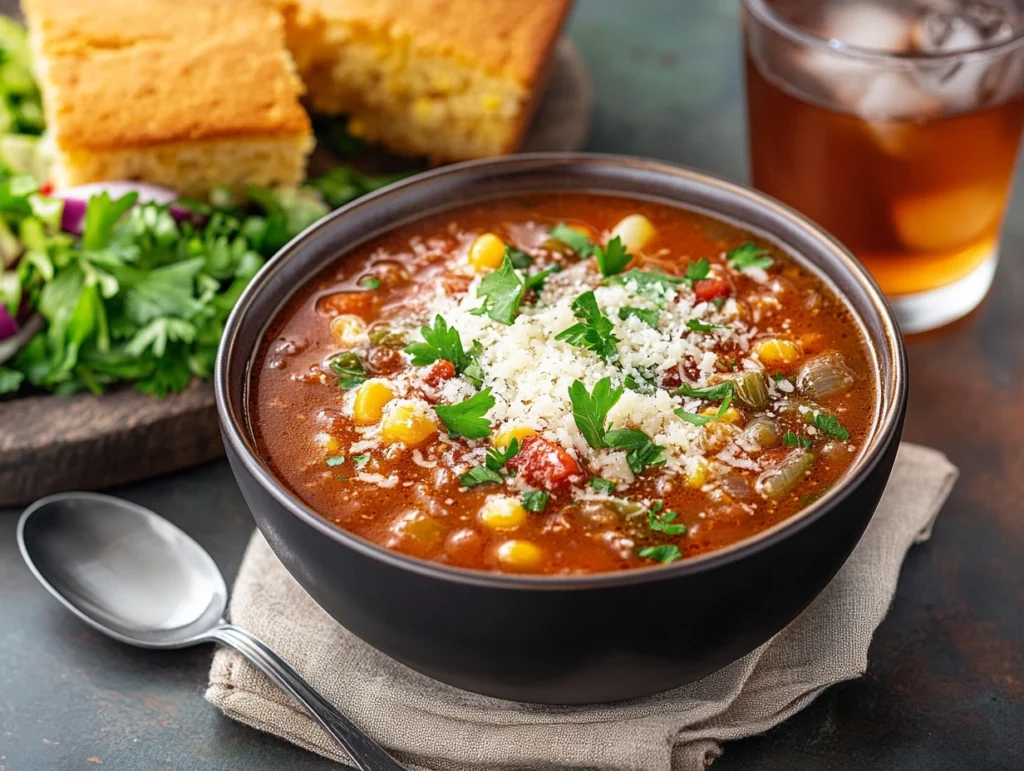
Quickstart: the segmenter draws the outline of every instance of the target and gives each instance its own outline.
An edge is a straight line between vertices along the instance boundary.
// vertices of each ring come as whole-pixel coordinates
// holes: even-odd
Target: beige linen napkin
[[[439,771],[582,769],[625,771],[697,771],[720,754],[720,742],[763,732],[805,707],[829,685],[864,674],[871,637],[890,606],[904,556],[913,543],[928,539],[933,521],[956,479],[957,471],[941,453],[906,443],[900,449],[890,484],[863,538],[839,574],[805,612],[769,642],[742,659],[703,680],[648,699],[582,707],[551,707],[518,704],[475,695],[438,683],[395,662],[366,645],[335,622],[293,580],[258,533],[250,543],[235,586],[230,612],[233,622],[252,631],[285,658],[322,693],[408,766]],[[207,699],[235,719],[336,760],[344,757],[306,714],[233,650],[219,649],[214,656]]]

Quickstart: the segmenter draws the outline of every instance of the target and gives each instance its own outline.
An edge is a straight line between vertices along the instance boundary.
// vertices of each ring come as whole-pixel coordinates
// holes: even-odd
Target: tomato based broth
[[[732,545],[793,515],[835,484],[854,460],[874,420],[875,387],[865,342],[848,309],[820,282],[774,245],[721,221],[666,204],[589,194],[537,194],[461,207],[399,228],[344,256],[312,280],[273,322],[258,353],[250,393],[250,421],[261,456],[281,481],[326,520],[391,550],[459,567],[493,571],[553,574],[588,573],[654,566]]]

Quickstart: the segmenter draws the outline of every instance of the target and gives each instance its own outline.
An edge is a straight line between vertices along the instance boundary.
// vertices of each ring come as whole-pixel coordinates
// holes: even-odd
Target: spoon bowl
[[[74,614],[93,627],[125,643],[150,648],[180,648],[200,642],[211,628],[221,623],[229,595],[219,568],[206,551],[176,526],[141,506],[114,497],[85,493],[62,493],[41,499],[27,508],[19,521],[17,536],[22,556],[39,581]]]
[[[403,766],[311,687],[289,664],[248,631],[224,622],[228,593],[222,574],[209,554],[183,531],[150,510],[115,497],[90,493],[64,493],[46,497],[29,506],[18,521],[17,538],[22,557],[38,580],[62,604],[90,626],[119,641],[144,648],[180,648],[204,642],[217,642],[234,648],[264,672],[278,686],[304,707],[361,771],[405,771]]]

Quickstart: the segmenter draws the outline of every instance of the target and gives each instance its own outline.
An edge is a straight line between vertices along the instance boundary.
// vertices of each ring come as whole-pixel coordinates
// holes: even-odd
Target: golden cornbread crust
[[[297,184],[303,177],[305,157],[312,145],[310,122],[299,100],[303,88],[285,44],[282,16],[261,0],[26,0],[23,4],[44,97],[44,108],[57,153],[57,177],[70,184],[116,178],[141,178],[200,193],[220,182],[243,184]],[[231,166],[203,154],[227,152],[244,165],[223,179],[210,178],[207,172],[222,173]],[[262,148],[259,152],[231,152],[230,140]],[[161,169],[158,179],[149,173]]]
[[[402,153],[424,155],[437,162],[509,153],[518,147],[542,90],[552,50],[573,0],[276,0],[285,15],[287,40],[307,89],[307,100],[316,111],[349,115],[351,132]]]

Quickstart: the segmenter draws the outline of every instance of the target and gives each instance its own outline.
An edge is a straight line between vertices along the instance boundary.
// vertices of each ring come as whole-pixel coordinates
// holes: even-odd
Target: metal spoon
[[[282,659],[250,633],[223,621],[228,594],[222,575],[210,555],[180,529],[148,509],[114,497],[87,493],[64,493],[43,498],[27,508],[19,520],[17,534],[21,554],[38,580],[64,605],[86,623],[118,641],[146,648],[171,649],[216,641],[237,650],[308,711],[362,771],[406,771],[392,757],[321,696]]]

